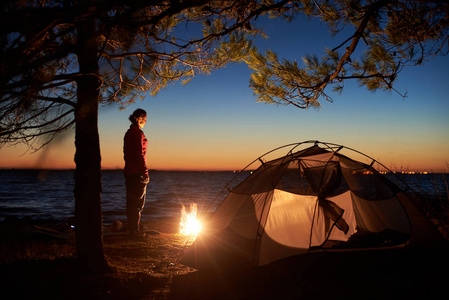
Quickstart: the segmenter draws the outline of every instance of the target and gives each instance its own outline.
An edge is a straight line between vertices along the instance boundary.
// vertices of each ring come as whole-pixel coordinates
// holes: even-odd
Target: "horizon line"
[[[232,172],[253,171],[256,169],[242,169],[238,170],[224,169],[148,169],[149,172]],[[25,171],[75,171],[75,168],[44,168],[30,167],[4,168],[0,167],[0,171],[10,171],[14,170]],[[449,171],[432,171],[434,170],[428,171],[396,171],[390,170],[391,172],[386,173],[401,174],[416,175],[439,174],[449,174]],[[101,168],[101,171],[123,171],[123,168]]]

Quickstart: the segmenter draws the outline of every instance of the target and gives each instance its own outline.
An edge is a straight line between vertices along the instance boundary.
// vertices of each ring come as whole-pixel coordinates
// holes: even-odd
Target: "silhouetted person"
[[[137,108],[129,118],[132,124],[124,136],[124,148],[123,146],[125,165],[124,172],[126,187],[126,209],[128,225],[131,236],[142,236],[145,234],[140,232],[139,233],[141,213],[143,210],[145,202],[146,191],[146,187],[149,180],[148,170],[146,160],[147,146],[148,142],[141,128],[143,128],[146,123],[147,114],[145,110]]]

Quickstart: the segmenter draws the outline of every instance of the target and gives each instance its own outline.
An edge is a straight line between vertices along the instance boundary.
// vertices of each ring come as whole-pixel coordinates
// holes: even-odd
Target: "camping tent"
[[[204,230],[183,258],[182,263],[193,267],[200,268],[214,264],[228,264],[230,260],[242,264],[261,266],[284,258],[316,251],[343,251],[364,248],[430,246],[445,243],[445,239],[422,213],[408,195],[378,170],[389,170],[373,159],[355,150],[343,146],[315,141],[308,141],[282,147],[269,152],[248,165],[247,170],[257,161],[262,164],[232,189],[206,225]],[[288,151],[286,155],[266,161],[267,157],[284,149]],[[363,158],[366,162],[355,160],[343,153],[347,153]]]

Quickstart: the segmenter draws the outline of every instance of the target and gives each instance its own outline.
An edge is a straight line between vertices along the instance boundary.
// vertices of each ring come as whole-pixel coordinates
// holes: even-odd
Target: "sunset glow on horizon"
[[[245,144],[238,146],[217,149],[212,143],[203,145],[202,150],[195,150],[193,145],[188,145],[178,152],[174,149],[165,151],[161,145],[149,145],[148,165],[151,170],[206,171],[237,171],[242,169],[258,157],[273,149],[291,143],[275,144],[267,142],[266,146]],[[357,147],[349,144],[342,145],[362,152],[378,161],[391,170],[397,172],[405,171],[437,173],[449,172],[447,152],[444,147],[439,150],[430,145],[416,145],[415,150],[404,147],[389,148],[388,145],[370,145]],[[75,169],[73,158],[75,153],[75,148],[65,144],[52,147],[51,145],[33,154],[27,153],[19,156],[20,152],[26,151],[25,147],[14,147],[0,149],[0,168],[7,169]],[[123,169],[124,164],[120,144],[112,151],[106,152],[102,150],[102,169]],[[327,140],[319,140],[323,142],[335,142]],[[299,141],[291,141],[294,143]],[[428,153],[432,153],[429,157]]]

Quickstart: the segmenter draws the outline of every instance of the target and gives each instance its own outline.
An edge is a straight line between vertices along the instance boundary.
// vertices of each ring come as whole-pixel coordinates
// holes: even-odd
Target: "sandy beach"
[[[104,241],[105,255],[116,272],[102,276],[79,276],[75,273],[74,248],[73,239],[53,237],[29,228],[36,228],[36,224],[1,224],[1,262],[0,266],[2,299],[328,299],[389,299],[446,299],[448,294],[449,265],[446,253],[438,250],[428,250],[368,252],[336,255],[311,255],[284,261],[249,272],[239,272],[239,266],[199,271],[178,263],[186,249],[187,237],[177,234],[178,220],[165,219],[144,224],[149,234],[143,239],[130,239],[126,233],[105,230]],[[51,227],[38,224],[38,229]]]

